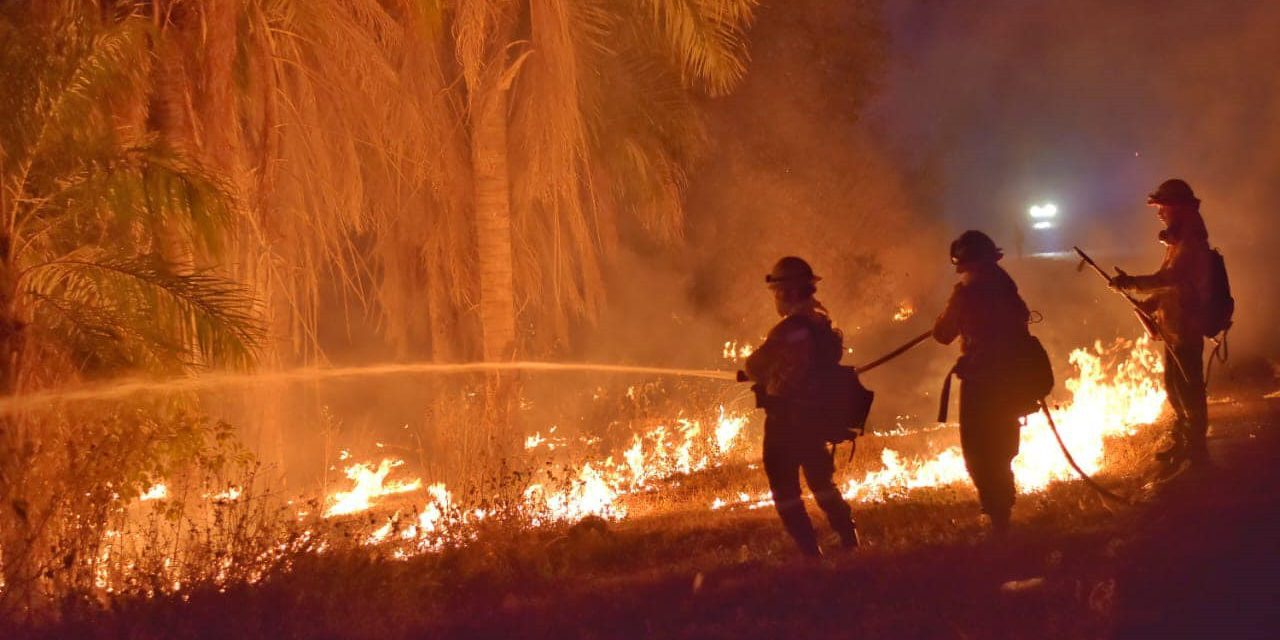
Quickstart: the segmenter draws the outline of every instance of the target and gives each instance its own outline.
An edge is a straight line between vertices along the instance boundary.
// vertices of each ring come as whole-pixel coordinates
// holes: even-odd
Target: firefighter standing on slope
[[[802,471],[816,501],[846,548],[858,546],[858,536],[850,507],[840,494],[833,480],[834,463],[822,437],[812,426],[799,419],[799,406],[813,390],[816,370],[838,365],[843,351],[842,335],[833,325],[825,309],[815,298],[817,277],[808,263],[798,257],[785,257],[777,262],[766,281],[774,296],[776,311],[783,318],[769,333],[765,341],[745,362],[745,372],[754,385],[759,405],[766,410],[763,461],[775,506],[785,528],[804,555],[817,558],[822,555],[813,526],[803,505],[799,475]]]
[[[1202,294],[1206,289],[1211,257],[1207,228],[1200,213],[1200,201],[1186,182],[1179,179],[1169,179],[1148,196],[1147,203],[1157,208],[1157,215],[1164,226],[1158,237],[1167,247],[1159,270],[1152,274],[1136,276],[1120,271],[1111,284],[1118,289],[1150,294],[1141,304],[1144,311],[1153,316],[1165,341],[1164,377],[1168,398],[1176,417],[1171,433],[1171,445],[1155,454],[1159,461],[1172,466],[1187,461],[1196,466],[1208,462],[1206,435],[1208,426],[1206,390],[1202,373],[1204,338]]]
[[[960,403],[960,429],[963,457],[978,494],[982,509],[996,534],[1007,531],[1016,491],[1011,465],[1019,450],[1020,410],[1009,398],[1006,376],[1012,352],[1021,342],[1029,339],[1029,311],[1010,276],[997,263],[1004,255],[986,234],[971,230],[964,233],[950,245],[951,260],[960,278],[941,316],[936,321],[932,335],[939,343],[949,344],[960,336],[962,355],[954,371],[961,380]]]

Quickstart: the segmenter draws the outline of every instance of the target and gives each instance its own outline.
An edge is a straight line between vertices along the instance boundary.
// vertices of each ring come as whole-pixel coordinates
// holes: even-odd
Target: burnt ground
[[[858,510],[866,547],[854,555],[833,555],[820,565],[796,560],[769,510],[730,513],[695,510],[611,527],[497,535],[465,551],[402,563],[364,555],[324,558],[251,586],[220,593],[195,590],[184,597],[117,603],[108,611],[72,610],[60,624],[22,632],[37,637],[231,637],[420,638],[467,637],[587,638],[674,637],[703,638],[864,637],[1280,638],[1280,493],[1280,401],[1255,392],[1211,407],[1213,468],[1158,481],[1148,460],[1155,441],[1151,433],[1135,437],[1117,453],[1119,473],[1099,480],[1139,500],[1136,506],[1108,506],[1078,482],[1057,484],[1042,494],[1022,497],[1015,511],[1016,530],[1005,540],[988,539],[981,530],[971,492],[916,492],[911,499]]]

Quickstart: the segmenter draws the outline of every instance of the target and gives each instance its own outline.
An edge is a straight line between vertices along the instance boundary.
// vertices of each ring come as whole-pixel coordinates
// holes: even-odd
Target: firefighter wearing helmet
[[[964,461],[992,530],[1001,535],[1007,530],[1016,493],[1011,464],[1019,449],[1019,418],[1024,412],[1008,397],[1006,376],[1011,351],[1030,338],[1028,327],[1030,313],[1013,280],[998,264],[1004,255],[989,236],[979,231],[970,230],[963,233],[950,246],[950,257],[960,280],[955,286],[944,311],[935,322],[933,337],[942,344],[951,344],[958,336],[961,340],[961,356],[953,371],[960,379],[960,432]]]
[[[745,362],[745,371],[757,394],[758,404],[766,410],[763,450],[763,463],[776,509],[786,530],[806,557],[822,557],[815,531],[802,503],[800,477],[802,471],[816,501],[846,548],[858,546],[858,537],[851,510],[835,486],[833,459],[820,435],[796,418],[799,402],[816,380],[815,374],[820,368],[838,365],[843,349],[842,334],[834,327],[826,310],[815,298],[816,284],[820,279],[804,259],[789,256],[779,260],[765,279],[774,296],[775,309],[782,319],[769,333],[765,341]]]
[[[1166,245],[1164,258],[1158,270],[1150,275],[1130,275],[1118,269],[1119,274],[1111,280],[1114,288],[1150,295],[1139,303],[1155,320],[1161,337],[1166,340],[1164,375],[1168,399],[1176,417],[1169,436],[1170,444],[1156,454],[1157,460],[1173,467],[1185,461],[1197,466],[1207,462],[1206,434],[1208,426],[1206,393],[1203,372],[1204,335],[1218,331],[1205,326],[1206,292],[1210,287],[1214,254],[1208,242],[1208,232],[1200,211],[1200,202],[1187,182],[1176,178],[1164,181],[1147,198],[1147,204],[1156,208],[1156,214],[1163,226],[1158,238]]]

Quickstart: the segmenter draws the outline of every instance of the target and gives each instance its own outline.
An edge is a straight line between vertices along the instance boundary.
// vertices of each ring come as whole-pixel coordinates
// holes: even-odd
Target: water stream
[[[409,374],[447,374],[510,371],[589,372],[690,377],[729,381],[735,381],[735,373],[726,371],[583,363],[520,362],[495,363],[481,362],[450,364],[420,362],[325,368],[311,367],[253,373],[218,373],[165,380],[127,379],[66,389],[56,389],[0,398],[0,415],[37,409],[51,405],[91,401],[116,400],[143,394],[158,394],[212,390],[270,383],[284,383]]]

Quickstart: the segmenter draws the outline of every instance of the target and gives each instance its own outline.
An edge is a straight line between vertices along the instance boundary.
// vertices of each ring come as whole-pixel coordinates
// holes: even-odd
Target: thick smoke
[[[1162,249],[1155,239],[1158,226],[1143,196],[1168,176],[1187,178],[1201,195],[1213,242],[1227,257],[1239,306],[1233,340],[1238,363],[1280,352],[1280,337],[1266,328],[1279,310],[1271,295],[1269,251],[1280,241],[1280,232],[1264,217],[1280,205],[1280,87],[1265,61],[1280,59],[1280,4],[1245,2],[1019,2],[840,3],[811,1],[765,3],[751,37],[753,61],[747,82],[734,95],[708,104],[714,149],[690,177],[688,244],[677,258],[641,250],[619,261],[610,314],[590,342],[622,357],[687,363],[728,338],[757,339],[774,319],[761,277],[773,260],[788,253],[807,257],[824,277],[819,293],[848,334],[854,362],[863,362],[928,326],[948,292],[947,240],[967,228],[983,228],[1007,249],[1006,265],[1045,322],[1035,327],[1067,376],[1066,355],[1074,348],[1140,333],[1125,304],[1070,259],[1029,257],[1036,252],[1063,252],[1076,243],[1093,250],[1102,263],[1144,273],[1157,267]],[[884,401],[923,413],[954,352],[926,346],[868,380],[887,390]],[[1030,230],[1026,207],[1048,199],[1064,211],[1053,231]],[[889,319],[900,302],[911,301],[920,315],[900,324]],[[1027,259],[1017,259],[1019,226]]]
[[[891,320],[899,304],[932,292],[947,258],[937,250],[945,235],[916,196],[928,197],[928,190],[915,188],[911,174],[893,163],[862,116],[884,78],[887,44],[877,7],[870,3],[835,3],[807,0],[763,5],[751,35],[751,66],[745,83],[730,97],[706,102],[712,146],[704,162],[692,170],[686,202],[688,221],[685,244],[674,258],[639,248],[619,261],[611,297],[612,314],[601,325],[601,343],[621,342],[645,357],[688,362],[691,353],[717,354],[722,341],[734,339],[756,342],[776,319],[762,276],[783,255],[802,255],[823,278],[819,295],[846,332],[859,360],[873,354],[866,336],[877,332],[910,335]]]

